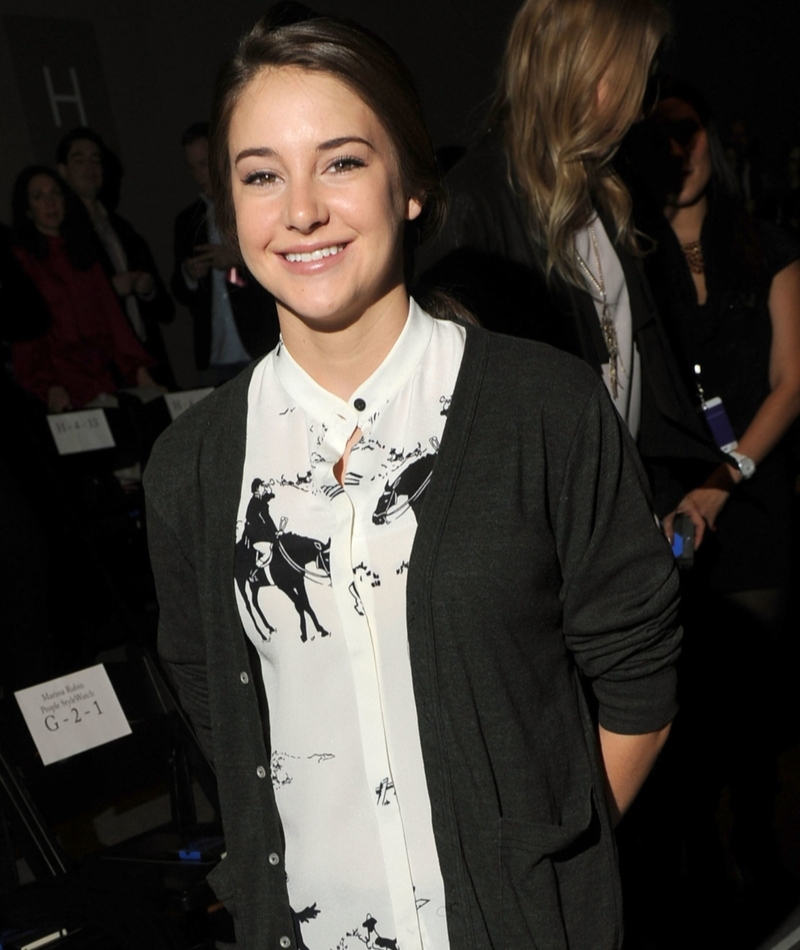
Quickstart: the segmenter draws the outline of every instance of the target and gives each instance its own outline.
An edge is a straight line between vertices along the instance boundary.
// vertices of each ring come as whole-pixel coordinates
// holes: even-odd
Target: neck
[[[361,316],[339,328],[321,329],[278,306],[279,319],[283,343],[295,361],[323,388],[347,401],[354,391],[375,372],[389,353],[402,332],[408,316],[409,300],[405,286],[401,283]]]
[[[681,244],[691,243],[700,239],[703,224],[708,208],[707,199],[704,194],[698,201],[691,205],[680,207],[674,207],[668,206],[665,210],[665,215],[676,236]]]

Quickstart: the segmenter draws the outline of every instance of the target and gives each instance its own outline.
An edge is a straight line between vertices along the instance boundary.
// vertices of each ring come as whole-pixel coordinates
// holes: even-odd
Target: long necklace
[[[608,353],[609,359],[609,379],[612,396],[617,399],[619,386],[618,367],[620,352],[616,329],[610,311],[597,240],[594,227],[590,224],[588,229],[597,267],[597,277],[592,271],[576,249],[577,260],[592,285],[598,293],[602,302],[602,310],[600,320],[601,329]]]
[[[699,240],[680,245],[686,259],[689,267],[692,272],[696,274],[700,274],[704,273],[704,259],[701,241]]]

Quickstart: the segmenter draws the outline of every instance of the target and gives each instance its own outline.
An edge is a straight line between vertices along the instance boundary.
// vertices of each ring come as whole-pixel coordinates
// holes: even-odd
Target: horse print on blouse
[[[407,457],[416,456],[413,461],[406,465],[393,481],[387,481],[383,492],[378,501],[372,517],[374,525],[382,525],[390,523],[410,510],[418,521],[425,494],[431,479],[433,468],[439,449],[439,440],[434,437],[429,440],[434,452],[423,455],[412,453]]]
[[[298,937],[297,950],[312,950],[305,942],[305,939],[302,933],[300,925],[314,920],[319,916],[320,912],[315,902],[313,905],[309,906],[298,912],[290,908],[295,924],[295,933]]]
[[[349,586],[348,590],[353,599],[353,607],[356,613],[362,617],[366,615],[364,606],[354,581]]]
[[[273,751],[271,756],[270,767],[272,785],[276,790],[292,784],[294,780],[294,769],[291,762],[310,761],[316,760],[317,765],[336,758],[333,753],[316,753],[306,756],[299,756],[279,751]]]
[[[396,801],[395,787],[394,782],[388,777],[381,780],[375,791],[378,806],[387,806],[392,804]]]
[[[336,944],[334,950],[364,950],[365,946],[369,950],[400,950],[400,946],[396,938],[383,937],[378,930],[378,921],[368,912],[366,918],[362,923],[346,933]]]
[[[307,579],[316,583],[330,583],[330,539],[325,542],[285,532],[286,519],[281,519],[280,526],[276,526],[268,508],[275,496],[271,488],[272,484],[256,477],[251,484],[252,496],[248,505],[241,535],[235,546],[234,577],[249,616],[262,641],[269,641],[276,630],[266,617],[259,603],[258,592],[264,586],[274,586],[289,597],[299,616],[300,640],[305,643],[308,639],[306,616],[310,618],[316,630],[324,637],[331,635],[320,623],[309,601],[305,585]]]

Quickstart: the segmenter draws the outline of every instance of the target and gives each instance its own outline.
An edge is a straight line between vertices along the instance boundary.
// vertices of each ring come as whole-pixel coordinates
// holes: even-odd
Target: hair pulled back
[[[385,129],[394,147],[405,193],[423,202],[424,210],[418,220],[407,225],[407,232],[416,225],[420,240],[438,228],[444,216],[444,197],[433,148],[424,121],[421,103],[410,73],[391,48],[378,37],[359,25],[334,17],[313,17],[297,22],[281,23],[280,18],[268,13],[240,39],[234,55],[223,67],[218,77],[212,108],[209,165],[217,224],[221,235],[234,247],[238,244],[232,195],[229,133],[232,116],[242,92],[259,73],[268,68],[294,67],[332,75],[349,87],[374,113]]]

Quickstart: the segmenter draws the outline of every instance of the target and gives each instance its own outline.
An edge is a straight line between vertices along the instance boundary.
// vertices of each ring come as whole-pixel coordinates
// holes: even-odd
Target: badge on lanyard
[[[701,368],[699,364],[695,364],[694,369],[697,388],[701,403],[701,410],[714,440],[723,453],[729,453],[739,445],[721,397],[713,397],[707,400],[701,383]]]

